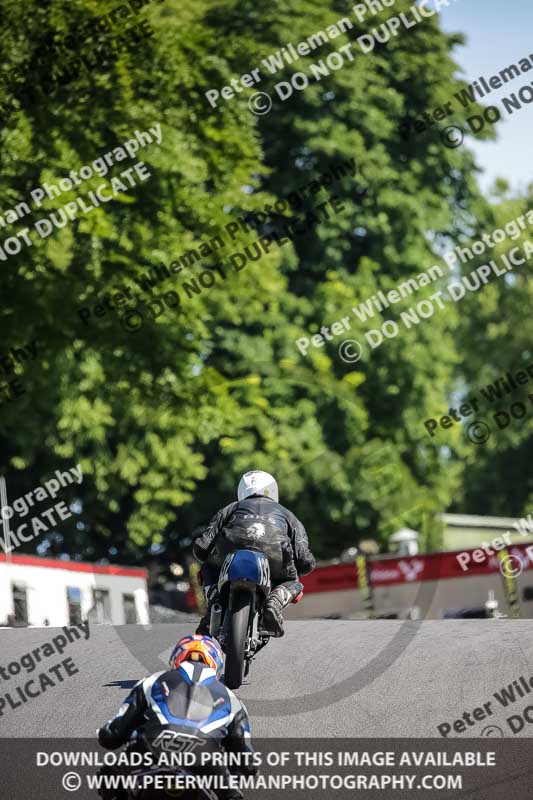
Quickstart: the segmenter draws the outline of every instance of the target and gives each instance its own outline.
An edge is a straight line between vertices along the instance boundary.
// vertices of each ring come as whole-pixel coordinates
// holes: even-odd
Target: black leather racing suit
[[[152,755],[155,768],[162,753],[178,753],[184,748],[195,755],[195,765],[188,767],[189,772],[199,775],[215,775],[227,782],[229,771],[216,763],[202,761],[198,754],[203,752],[226,751],[241,754],[239,771],[244,774],[255,774],[249,722],[245,705],[215,677],[215,672],[202,663],[184,662],[177,669],[154,674],[137,683],[126,699],[115,718],[104,725],[98,732],[98,740],[103,747],[113,750],[129,742],[133,733],[139,734],[135,744],[129,747]],[[104,800],[128,800],[128,792],[122,787],[107,789],[104,784],[99,793]],[[220,800],[242,800],[242,793],[236,788],[218,788],[216,792]],[[101,775],[128,774],[129,769],[103,768]],[[156,797],[164,796],[157,791]]]
[[[208,615],[201,621],[199,630],[206,633],[210,607],[216,598],[216,584],[220,569],[227,554],[236,549],[256,549],[266,554],[269,560],[273,590],[267,602],[268,616],[274,615],[279,625],[266,629],[270,635],[283,635],[281,624],[281,610],[299,594],[303,588],[297,578],[314,570],[316,562],[310,550],[306,530],[300,521],[286,508],[269,498],[261,496],[253,496],[240,501],[233,502],[222,509],[213,517],[204,533],[193,543],[193,554],[203,564],[202,575],[208,606]]]

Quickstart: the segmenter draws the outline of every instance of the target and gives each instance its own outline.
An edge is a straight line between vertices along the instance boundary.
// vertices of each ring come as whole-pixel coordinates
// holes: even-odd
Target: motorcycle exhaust
[[[220,627],[222,612],[222,606],[218,603],[214,603],[211,610],[210,621],[210,635],[215,638],[218,637]]]

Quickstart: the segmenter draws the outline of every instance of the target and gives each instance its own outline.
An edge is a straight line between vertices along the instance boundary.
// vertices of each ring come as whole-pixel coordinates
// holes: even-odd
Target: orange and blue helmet
[[[223,656],[222,651],[217,641],[209,635],[199,635],[195,634],[186,636],[180,639],[175,646],[170,657],[169,664],[172,669],[177,669],[183,661],[202,662],[207,666],[215,670],[218,679],[223,674]]]

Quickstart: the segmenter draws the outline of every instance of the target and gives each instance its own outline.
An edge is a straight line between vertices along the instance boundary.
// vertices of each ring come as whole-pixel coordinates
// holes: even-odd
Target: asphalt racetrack
[[[460,718],[463,713],[492,700],[492,715],[468,727],[461,737],[495,735],[481,732],[490,724],[498,726],[511,737],[505,718],[533,701],[533,690],[507,710],[494,701],[493,694],[522,676],[528,681],[533,675],[533,640],[530,621],[492,620],[428,621],[424,622],[311,620],[287,622],[285,638],[271,641],[252,665],[251,675],[237,693],[246,702],[254,737],[439,737],[437,726]],[[62,653],[43,658],[34,670],[0,681],[2,697],[34,678],[33,691],[39,686],[39,674],[46,672],[54,680],[42,693],[13,709],[7,702],[0,717],[0,737],[94,737],[96,728],[115,714],[132,684],[150,672],[163,670],[174,641],[194,628],[189,624],[160,624],[152,626],[92,626],[89,638],[71,642]],[[58,628],[0,630],[0,666],[4,667],[62,633]],[[69,657],[78,672],[59,680],[48,669]],[[519,735],[531,736],[533,724],[527,724]]]

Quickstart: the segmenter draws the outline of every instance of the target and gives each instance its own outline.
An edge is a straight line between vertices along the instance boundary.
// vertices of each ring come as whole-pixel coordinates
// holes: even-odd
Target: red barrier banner
[[[443,552],[406,557],[391,557],[369,558],[368,562],[371,584],[375,587],[406,583],[486,575],[498,572],[500,562],[495,549],[488,546],[484,549]],[[316,567],[315,572],[301,578],[306,594],[354,589],[359,588],[356,568],[353,563]],[[516,544],[507,548],[507,552],[521,561],[524,570],[533,569],[533,544]],[[458,558],[460,553],[468,553],[470,557],[464,570]],[[475,561],[473,555],[477,553]]]

